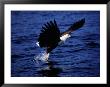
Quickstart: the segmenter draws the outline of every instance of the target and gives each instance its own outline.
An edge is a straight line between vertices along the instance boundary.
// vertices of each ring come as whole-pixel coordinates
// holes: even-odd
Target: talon
[[[49,53],[46,53],[46,58],[45,56],[46,61],[48,61],[49,55]]]

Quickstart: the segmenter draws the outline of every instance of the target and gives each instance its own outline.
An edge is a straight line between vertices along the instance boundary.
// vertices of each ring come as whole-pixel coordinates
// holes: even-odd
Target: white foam
[[[42,51],[42,52],[35,56],[35,58],[34,58],[37,63],[39,62],[37,61],[47,62],[49,57],[49,52],[48,54],[44,51]]]

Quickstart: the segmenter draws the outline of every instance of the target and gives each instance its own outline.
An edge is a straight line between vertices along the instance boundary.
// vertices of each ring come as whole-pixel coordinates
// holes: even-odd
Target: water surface
[[[14,77],[63,77],[96,77],[100,76],[100,12],[98,11],[12,11],[11,14],[11,76]],[[36,45],[36,43],[40,33],[40,31],[44,23],[55,19],[56,20],[61,32],[62,32],[69,28],[69,26],[73,23],[85,17],[85,24],[83,27],[76,31],[72,33],[70,38],[63,44],[52,51],[49,58],[49,63],[40,62],[40,60],[38,64],[35,60],[35,57],[41,52],[44,50],[40,48]]]

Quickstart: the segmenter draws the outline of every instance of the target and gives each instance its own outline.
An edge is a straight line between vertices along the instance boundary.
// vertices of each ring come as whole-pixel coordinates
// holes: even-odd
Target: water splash
[[[41,62],[48,62],[49,52],[48,55],[45,51],[41,51],[38,55],[37,54],[34,59],[38,64],[41,60]]]

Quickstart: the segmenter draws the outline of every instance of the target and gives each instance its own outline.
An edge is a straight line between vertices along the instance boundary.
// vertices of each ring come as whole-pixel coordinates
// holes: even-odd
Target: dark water
[[[12,11],[11,14],[11,63],[11,76],[16,77],[37,77],[50,76],[69,77],[96,77],[100,76],[100,12],[98,11],[55,11]],[[41,52],[42,52],[42,49],[37,46],[36,44],[42,25],[48,21],[52,20],[56,20],[61,32],[67,30],[70,25],[76,21],[81,20],[79,19],[85,18],[85,22],[86,21],[84,26],[78,30],[72,33],[70,38],[63,44],[52,51],[49,58],[50,63],[45,63],[40,61],[37,63],[34,58]]]

